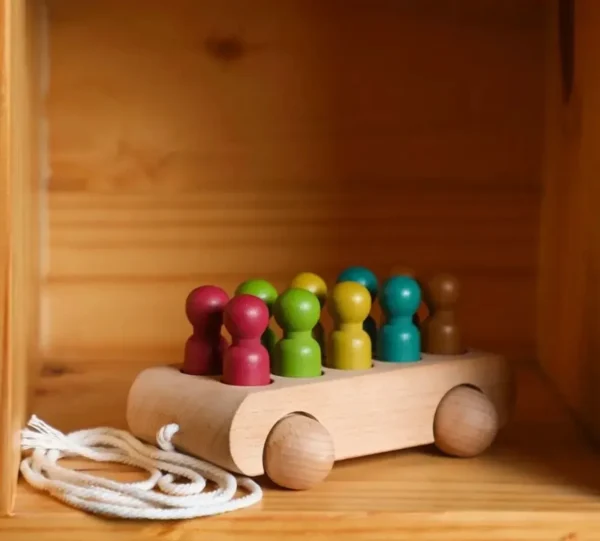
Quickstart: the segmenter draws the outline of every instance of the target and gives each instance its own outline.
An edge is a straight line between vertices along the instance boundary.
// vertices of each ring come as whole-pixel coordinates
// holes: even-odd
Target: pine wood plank
[[[37,1],[21,2],[2,0],[0,4],[0,234],[0,325],[1,329],[0,374],[0,498],[0,515],[11,512],[14,502],[18,461],[20,453],[17,433],[24,421],[37,370],[37,346],[39,281],[38,202],[40,175],[40,107],[41,103],[39,42],[40,36],[40,5]]]

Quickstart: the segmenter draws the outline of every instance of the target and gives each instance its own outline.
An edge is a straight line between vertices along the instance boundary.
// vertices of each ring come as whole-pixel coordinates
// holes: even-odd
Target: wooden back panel
[[[455,272],[463,284],[460,318],[468,345],[508,355],[511,360],[532,360],[535,349],[535,292],[543,102],[543,3],[517,0],[465,0],[461,2],[307,1],[176,0],[166,7],[162,1],[48,0],[51,78],[48,100],[50,177],[45,215],[42,349],[46,363],[34,408],[63,430],[104,423],[123,426],[126,390],[141,366],[180,360],[189,328],[182,309],[187,292],[200,283],[216,283],[230,291],[245,278],[261,276],[284,288],[297,271],[312,270],[331,282],[344,266],[357,263],[369,266],[382,278],[397,264],[409,264],[420,274],[443,270]],[[107,391],[115,398],[108,410],[103,397]]]

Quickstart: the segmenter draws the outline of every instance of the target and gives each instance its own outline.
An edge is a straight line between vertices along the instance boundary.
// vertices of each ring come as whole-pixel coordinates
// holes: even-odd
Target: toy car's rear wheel
[[[495,407],[486,395],[479,390],[467,385],[461,385],[452,389],[443,397],[438,406],[434,419],[434,433],[435,443],[439,450],[448,455],[458,457],[471,457],[479,455],[487,449],[495,439],[499,428],[499,420]]]
[[[327,477],[333,466],[335,458],[333,440],[331,436],[324,426],[314,419],[303,414],[292,414],[283,418],[273,427],[266,440],[264,454],[264,471],[273,482],[282,487],[297,490],[308,489],[322,481]]]

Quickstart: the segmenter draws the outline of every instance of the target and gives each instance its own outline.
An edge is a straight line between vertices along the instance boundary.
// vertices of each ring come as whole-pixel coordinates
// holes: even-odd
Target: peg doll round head
[[[453,276],[449,274],[439,274],[432,278],[424,289],[424,294],[427,304],[438,309],[447,309],[452,307],[457,303],[460,292],[460,288],[458,280]]]
[[[356,282],[349,281],[337,283],[332,290],[329,300],[329,308],[332,318],[338,322],[360,324],[368,317],[371,309],[371,296],[367,288]]]
[[[279,296],[274,306],[274,316],[279,326],[287,332],[292,332],[311,331],[316,325],[320,318],[321,307],[318,299],[316,295],[305,289],[297,288],[290,288]]]
[[[229,300],[229,296],[224,290],[219,287],[210,285],[205,285],[193,289],[188,295],[186,299],[185,308],[186,316],[193,327],[198,328],[210,329],[222,327],[223,319],[223,312],[225,307]]]
[[[314,294],[318,299],[321,309],[325,305],[327,294],[327,286],[324,280],[316,274],[309,272],[304,272],[297,275],[291,282],[290,287],[293,288],[304,289]]]
[[[267,327],[269,320],[269,311],[267,306],[264,301],[254,295],[246,294],[242,294],[232,298],[224,309],[224,323],[231,336],[237,339],[259,339]]]
[[[278,293],[275,287],[268,281],[261,279],[251,279],[253,280],[248,280],[239,285],[235,292],[236,296],[243,294],[248,294],[253,295],[259,298],[267,305],[270,316],[272,313],[272,308],[275,301],[277,299]]]
[[[394,276],[386,281],[382,289],[380,302],[383,310],[388,320],[398,317],[411,317],[418,310],[421,300],[421,290],[416,280],[407,276]]]
[[[371,297],[371,303],[375,300],[378,294],[379,285],[377,277],[369,268],[358,266],[354,266],[346,269],[338,276],[337,282],[355,282],[360,284],[367,289]]]

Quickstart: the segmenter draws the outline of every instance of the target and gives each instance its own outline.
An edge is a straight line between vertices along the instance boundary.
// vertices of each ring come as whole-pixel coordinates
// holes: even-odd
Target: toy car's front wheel
[[[435,443],[439,450],[446,454],[457,457],[471,457],[479,455],[489,447],[496,437],[499,427],[499,421],[496,409],[493,404],[485,394],[479,390],[467,385],[461,385],[452,389],[443,397],[438,406],[434,419],[434,433]]]
[[[331,470],[335,460],[333,440],[331,436],[324,426],[314,419],[302,414],[292,414],[285,417],[276,423],[267,437],[264,452],[264,471],[273,482],[282,487],[297,490],[302,490],[310,488],[325,479]]]

